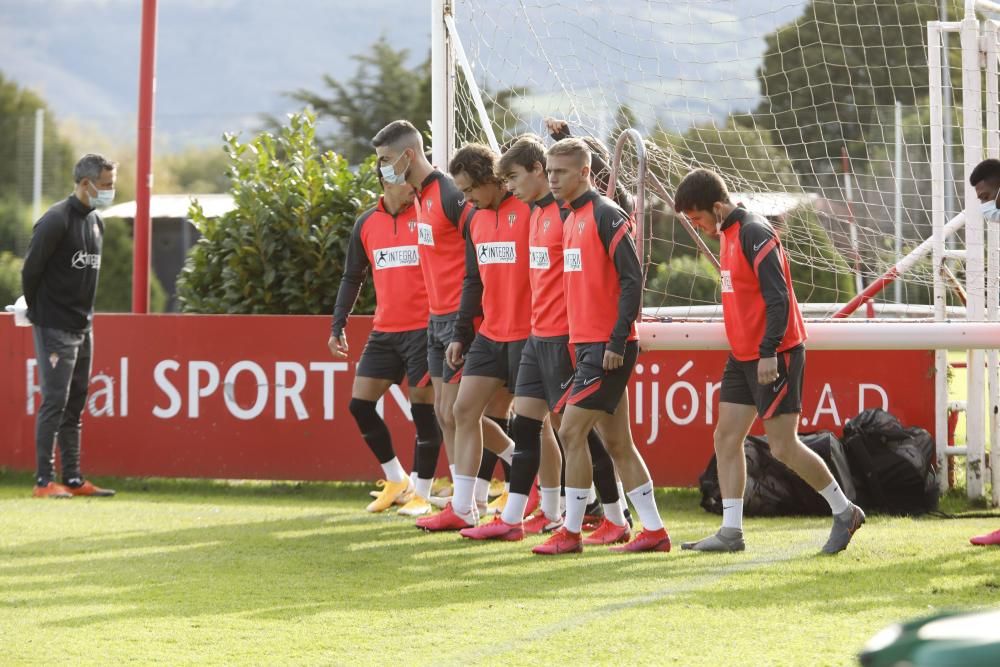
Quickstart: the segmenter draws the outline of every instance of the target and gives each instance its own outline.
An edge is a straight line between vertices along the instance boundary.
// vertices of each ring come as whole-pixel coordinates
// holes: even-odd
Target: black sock
[[[378,414],[376,410],[376,402],[356,398],[352,398],[349,404],[349,410],[356,421],[367,444],[380,463],[387,463],[395,457],[390,434],[384,421]]]
[[[596,430],[592,429],[588,435],[588,445],[592,461],[594,484],[602,503],[607,504],[618,502],[620,496],[617,484],[614,464]]]
[[[496,464],[498,460],[498,456],[493,452],[484,448],[480,468],[477,475],[480,480],[491,481]]]
[[[491,480],[497,461],[501,463],[504,471],[505,481],[510,481],[510,466],[507,462],[502,460],[493,452],[484,448],[483,461],[478,476],[480,479]],[[509,437],[509,420],[505,418],[486,415],[486,417],[498,425],[503,433]],[[488,455],[493,463],[487,463]],[[484,469],[488,464],[488,470]]]
[[[417,434],[414,458],[414,469],[417,473],[418,478],[425,479],[433,478],[438,461],[442,439],[436,418],[433,404],[411,404],[411,413]]]
[[[539,469],[541,448],[541,431],[543,427],[543,422],[523,416],[517,416],[513,423],[513,432],[515,443],[512,468],[510,478],[510,492],[528,495]]]

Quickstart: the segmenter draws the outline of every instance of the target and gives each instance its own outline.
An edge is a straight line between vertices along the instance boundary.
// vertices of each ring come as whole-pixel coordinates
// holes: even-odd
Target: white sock
[[[409,477],[410,477],[411,484],[415,487],[417,482],[418,478],[417,472],[415,470],[410,473]]]
[[[596,487],[592,484],[588,495],[587,500],[588,505],[594,503],[597,499]]]
[[[620,503],[617,502],[613,503],[608,503],[603,505],[606,518],[617,526],[625,526],[627,523]]]
[[[404,470],[397,457],[396,457],[387,462],[381,464],[386,479],[391,482],[401,482],[407,479],[407,475]]]
[[[551,519],[558,519],[562,514],[560,510],[560,497],[561,487],[540,487],[540,506],[545,516]]]
[[[430,497],[432,483],[433,479],[432,478],[424,479],[418,477],[414,484],[416,495],[426,500]]]
[[[449,464],[449,468],[451,479],[454,480],[456,473],[456,466],[453,464]]]
[[[566,509],[567,503],[566,496],[562,493],[560,496],[559,512],[559,516],[564,516]],[[563,492],[566,490],[563,488]]]
[[[627,494],[633,505],[645,530],[659,530],[664,527],[656,506],[653,490],[653,486],[651,481],[650,481],[634,489]]]
[[[513,441],[509,441],[508,447],[502,452],[497,455],[498,457],[509,465],[512,463],[512,458],[515,450],[515,446]]]
[[[528,499],[528,495],[517,493],[510,493],[501,516],[502,520],[509,524],[520,524],[523,520],[524,514]]]
[[[474,499],[473,498],[476,477],[456,474],[454,477],[454,493],[452,499],[452,508],[455,513],[461,515],[467,515],[472,512]]]
[[[490,481],[478,478],[475,478],[474,493],[476,503],[481,505],[488,503],[489,493]]]
[[[723,516],[722,527],[737,529],[742,531],[743,505],[743,499],[722,498]]]
[[[818,492],[826,499],[830,506],[833,515],[837,515],[845,511],[849,505],[849,501],[841,489],[838,483],[834,480],[831,484]]]
[[[582,529],[582,523],[587,503],[588,488],[578,488],[566,487],[566,514],[564,526],[568,531],[575,533],[580,533]]]
[[[623,515],[628,509],[628,503],[627,496],[622,483],[621,480],[616,478],[617,482],[617,486],[619,493],[619,504],[621,508]]]

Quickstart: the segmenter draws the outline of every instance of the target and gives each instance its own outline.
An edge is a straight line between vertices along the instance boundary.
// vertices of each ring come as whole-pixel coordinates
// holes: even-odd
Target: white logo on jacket
[[[545,270],[551,268],[549,253],[547,247],[539,247],[531,246],[529,249],[529,268]]]
[[[418,232],[418,244],[420,245],[435,246],[434,241],[432,227],[430,224],[421,222],[417,224]]]
[[[568,248],[564,250],[564,272],[577,272],[582,271],[582,258],[580,248]]]
[[[721,270],[721,291],[724,293],[730,293],[734,292],[731,274],[730,270]]]
[[[406,246],[401,246],[377,249],[373,251],[373,263],[376,270],[402,267],[415,266],[419,266],[419,256],[417,246],[411,245]]]
[[[489,264],[515,264],[517,259],[515,242],[488,242],[476,244],[478,262],[480,265]]]
[[[101,265],[101,255],[96,253],[89,254],[81,250],[75,253],[70,261],[73,269],[85,269],[89,267],[95,269],[99,269]]]

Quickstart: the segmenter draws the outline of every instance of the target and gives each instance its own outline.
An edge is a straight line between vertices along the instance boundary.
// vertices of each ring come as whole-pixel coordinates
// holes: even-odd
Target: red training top
[[[427,327],[428,302],[422,274],[417,242],[417,223],[416,208],[410,203],[394,216],[385,209],[384,198],[380,198],[376,206],[362,214],[355,223],[348,246],[345,267],[334,310],[332,331],[337,338],[342,332],[360,291],[366,272],[372,267],[376,298],[376,309],[373,330],[384,332],[410,331]]]
[[[455,326],[454,340],[461,341],[466,348],[472,337],[472,322],[481,307],[483,318],[479,333],[496,342],[507,342],[526,339],[531,331],[531,291],[528,273],[528,241],[531,210],[526,204],[507,192],[497,210],[472,208],[466,216],[466,271],[458,319]]]
[[[563,220],[570,212],[561,207],[553,195],[549,194],[533,204],[529,235],[529,275],[532,297],[531,332],[534,336],[545,338],[567,336],[569,331],[563,280]]]
[[[420,259],[429,302],[429,310],[432,315],[445,315],[456,312],[459,308],[464,270],[464,247],[463,234],[460,227],[466,205],[464,195],[449,176],[435,169],[424,181],[418,195],[419,205],[417,209]]]
[[[631,234],[632,226],[626,213],[611,200],[591,189],[568,204],[571,211],[563,226],[564,283],[571,343],[607,343],[607,349],[623,355],[626,340],[638,340],[635,323],[641,307],[642,291],[641,266]]]
[[[722,301],[725,326],[733,356],[740,361],[768,358],[802,344],[806,339],[805,327],[793,289],[788,260],[775,230],[764,218],[738,207],[726,219],[720,229],[720,254]]]

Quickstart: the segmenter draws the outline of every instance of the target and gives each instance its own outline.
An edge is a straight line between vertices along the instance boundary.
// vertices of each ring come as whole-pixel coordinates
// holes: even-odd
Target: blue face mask
[[[395,165],[402,159],[406,152],[391,164],[386,164],[380,167],[380,171],[382,175],[384,182],[391,185],[403,185],[406,181],[406,171],[410,166],[409,161],[406,167],[400,172],[396,172]]]
[[[96,194],[90,195],[90,205],[94,208],[105,208],[109,206],[114,202],[115,192],[114,188],[107,190],[101,190],[96,188],[96,186],[93,186]]]

